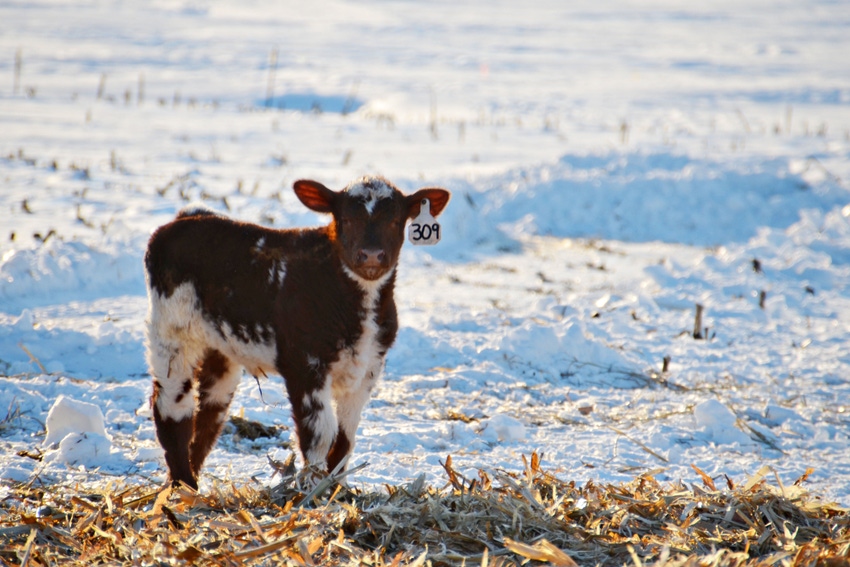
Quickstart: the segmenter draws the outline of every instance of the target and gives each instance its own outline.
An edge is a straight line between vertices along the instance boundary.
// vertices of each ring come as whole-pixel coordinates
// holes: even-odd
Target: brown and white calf
[[[236,221],[202,209],[186,210],[152,234],[145,258],[150,305],[147,324],[148,360],[153,380],[152,404],[156,430],[173,483],[183,482],[196,489],[199,472],[220,433],[243,369],[257,377],[271,372],[284,377],[304,464],[326,471],[343,465],[351,452],[362,409],[383,369],[386,354],[395,339],[398,325],[393,293],[396,271],[406,220],[417,217],[423,199],[428,199],[432,216],[438,216],[450,198],[448,190],[426,187],[407,197],[383,178],[366,177],[337,192],[314,181],[295,181],[294,191],[303,204],[315,211],[332,214],[331,223],[320,228],[276,230]]]

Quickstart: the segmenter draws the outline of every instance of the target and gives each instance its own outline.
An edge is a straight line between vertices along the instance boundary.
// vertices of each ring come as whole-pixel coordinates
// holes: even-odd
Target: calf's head
[[[364,177],[340,191],[334,191],[315,181],[299,180],[294,183],[294,191],[303,204],[314,211],[332,214],[331,233],[343,263],[347,268],[365,280],[377,280],[393,269],[397,261],[404,238],[405,223],[419,214],[423,199],[429,199],[431,216],[437,217],[450,199],[450,192],[440,188],[423,188],[411,195],[404,195],[388,181],[379,177]]]

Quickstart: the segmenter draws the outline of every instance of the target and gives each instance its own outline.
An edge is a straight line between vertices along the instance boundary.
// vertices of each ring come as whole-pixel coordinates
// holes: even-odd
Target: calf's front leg
[[[371,393],[381,369],[382,364],[378,364],[367,376],[364,383],[355,388],[341,388],[333,392],[339,426],[336,437],[327,458],[329,471],[333,471],[342,463],[340,470],[344,470],[347,465],[347,461],[354,448],[356,432],[361,418],[362,410],[371,397]]]
[[[338,422],[333,410],[330,380],[324,380],[321,385],[305,388],[292,387],[287,380],[287,384],[300,451],[303,457],[305,468],[312,467],[321,471],[326,471],[328,464],[328,454],[336,436],[338,428]]]

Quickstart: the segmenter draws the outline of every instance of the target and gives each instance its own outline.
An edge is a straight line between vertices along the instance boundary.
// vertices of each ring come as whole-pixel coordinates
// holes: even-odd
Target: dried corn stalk
[[[708,475],[695,467],[700,485],[662,484],[648,473],[626,484],[608,485],[564,481],[543,470],[536,454],[523,462],[523,472],[480,471],[477,478],[465,478],[446,458],[446,485],[441,488],[426,485],[424,477],[379,491],[352,491],[332,482],[302,492],[291,464],[273,463],[283,482],[271,489],[253,485],[216,484],[200,495],[186,488],[162,490],[156,487],[113,484],[104,489],[59,486],[49,487],[15,486],[0,504],[0,564],[29,565],[150,564],[183,561],[201,565],[419,565],[516,565],[533,562],[570,566],[578,564],[686,566],[850,564],[850,512],[809,495],[798,485],[772,487],[768,482],[768,471],[761,471],[737,488],[730,481],[720,490]]]

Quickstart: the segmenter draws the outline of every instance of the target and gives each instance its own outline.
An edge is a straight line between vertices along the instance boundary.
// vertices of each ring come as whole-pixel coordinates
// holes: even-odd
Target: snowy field
[[[407,191],[438,184],[453,191],[438,247],[404,249],[397,290],[401,327],[381,384],[364,414],[352,464],[370,463],[351,479],[358,487],[403,482],[425,472],[431,482],[443,482],[440,462],[450,453],[458,470],[520,468],[522,455],[541,451],[544,466],[568,480],[618,482],[649,471],[661,479],[700,482],[693,464],[720,481],[742,482],[761,471],[775,482],[792,483],[812,468],[807,485],[813,492],[850,507],[850,4],[841,1],[595,2],[412,2],[339,0],[314,3],[182,0],[151,1],[15,0],[0,4],[0,479],[46,483],[105,482],[117,476],[164,481],[165,473],[151,418],[143,329],[147,306],[141,260],[149,233],[189,202],[200,202],[237,218],[279,227],[315,225],[325,220],[301,206],[290,189],[293,181],[307,176],[339,189],[363,174],[383,174]],[[217,479],[269,482],[268,457],[286,457],[292,424],[281,380],[244,377],[230,413],[281,428],[281,438],[251,441],[226,432],[208,461],[200,488]],[[105,421],[74,424],[67,409],[74,407]],[[700,340],[693,337],[696,304],[704,306]],[[62,395],[49,429],[47,414]]]

